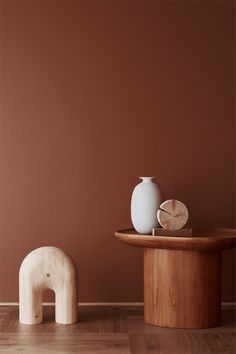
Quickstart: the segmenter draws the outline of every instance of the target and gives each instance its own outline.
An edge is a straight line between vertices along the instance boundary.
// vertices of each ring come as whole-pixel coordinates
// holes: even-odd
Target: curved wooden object
[[[144,322],[159,326],[181,328],[206,328],[220,325],[221,301],[221,254],[222,249],[232,248],[236,246],[236,230],[230,229],[199,230],[194,232],[194,237],[176,237],[139,235],[132,229],[115,232],[117,238],[126,243],[140,247],[144,247]]]
[[[45,289],[52,289],[55,293],[55,301],[56,305],[55,312],[55,322],[63,324],[69,324],[77,322],[78,318],[77,282],[77,270],[71,258],[61,250],[55,247],[42,247],[33,251],[26,256],[21,265],[19,273],[19,319],[22,324],[37,324],[42,322],[42,294]]]
[[[163,235],[158,236],[144,235],[138,234],[134,229],[130,229],[120,230],[115,232],[115,236],[123,242],[135,246],[147,248],[153,248],[179,250],[187,250],[210,251],[216,250],[227,249],[232,248],[236,246],[236,230],[232,229],[227,229],[220,228],[216,229],[204,229],[194,230],[192,237],[163,236]]]

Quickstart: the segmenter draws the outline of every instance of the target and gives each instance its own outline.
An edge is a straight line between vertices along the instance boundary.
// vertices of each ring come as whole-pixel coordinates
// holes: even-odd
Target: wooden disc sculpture
[[[181,202],[177,200],[172,199],[166,201],[161,204],[158,211],[157,212],[157,217],[158,221],[160,224],[164,229],[173,231],[182,229],[186,224],[188,219],[188,210],[186,206]]]
[[[77,270],[71,258],[59,248],[55,247],[40,247],[27,255],[21,265],[19,275],[19,317],[20,323],[27,324],[37,324],[42,322],[42,294],[45,289],[52,289],[55,293],[55,322],[63,324],[69,324],[77,322],[78,317],[77,282]]]

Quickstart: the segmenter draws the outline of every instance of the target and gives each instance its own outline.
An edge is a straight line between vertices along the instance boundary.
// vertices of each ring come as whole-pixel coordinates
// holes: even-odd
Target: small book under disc
[[[174,231],[163,229],[165,228],[153,228],[152,231],[152,236],[162,236],[179,237],[192,237],[193,233],[193,229],[191,228],[185,228],[178,230],[172,230]]]

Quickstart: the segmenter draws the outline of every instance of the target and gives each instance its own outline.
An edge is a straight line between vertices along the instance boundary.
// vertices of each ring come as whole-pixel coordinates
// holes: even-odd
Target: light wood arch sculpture
[[[45,289],[52,289],[55,293],[55,322],[63,324],[69,324],[77,322],[78,318],[77,278],[77,270],[71,258],[63,251],[56,247],[48,247],[41,247],[34,250],[26,256],[21,265],[19,273],[19,322],[25,324],[38,324],[42,322],[42,294]]]

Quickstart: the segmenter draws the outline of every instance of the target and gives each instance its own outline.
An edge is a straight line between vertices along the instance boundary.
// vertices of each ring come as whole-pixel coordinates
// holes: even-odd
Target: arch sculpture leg
[[[56,322],[63,324],[69,324],[77,322],[78,318],[77,278],[77,270],[71,258],[61,250],[55,247],[42,247],[33,251],[25,257],[21,265],[19,275],[19,319],[22,324],[37,324],[42,322],[42,292],[46,289],[52,289],[55,293],[56,304],[55,317]]]

